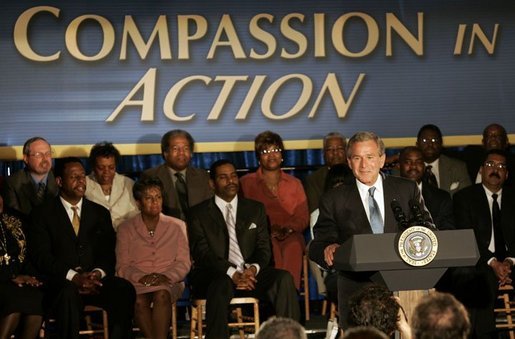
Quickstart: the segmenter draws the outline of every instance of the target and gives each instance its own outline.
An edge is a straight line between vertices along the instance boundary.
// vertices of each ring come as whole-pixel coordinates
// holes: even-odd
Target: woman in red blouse
[[[299,290],[301,275],[302,261],[305,245],[303,232],[309,224],[309,216],[306,196],[300,180],[283,172],[281,166],[283,159],[282,154],[284,147],[281,137],[277,134],[270,131],[266,131],[259,134],[255,140],[255,150],[260,166],[255,173],[248,174],[241,178],[241,186],[244,197],[262,202],[265,206],[266,212],[269,219],[275,267],[289,271],[294,279],[295,285]]]

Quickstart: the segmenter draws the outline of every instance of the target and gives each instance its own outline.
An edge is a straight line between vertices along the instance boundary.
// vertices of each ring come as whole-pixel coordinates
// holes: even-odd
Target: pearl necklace
[[[150,237],[154,237],[155,233],[155,230],[148,230],[148,233]]]

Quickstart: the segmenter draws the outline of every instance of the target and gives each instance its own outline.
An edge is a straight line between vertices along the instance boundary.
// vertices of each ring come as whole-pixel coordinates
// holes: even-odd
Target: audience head
[[[380,170],[383,166],[385,162],[385,147],[383,142],[374,132],[359,132],[350,138],[347,145],[346,152],[348,164],[357,180],[366,185],[371,186],[375,183],[379,175]]]
[[[256,339],[307,339],[307,336],[303,327],[297,322],[289,318],[276,317],[272,317],[266,321],[262,324],[259,331],[256,336]]]
[[[259,161],[261,167],[266,170],[272,171],[280,169],[283,159],[282,155],[284,150],[284,145],[281,137],[277,134],[271,131],[264,131],[256,136],[255,141],[255,152],[256,156]]]
[[[323,142],[324,159],[326,166],[331,167],[337,164],[345,163],[346,161],[345,153],[346,141],[346,137],[338,132],[330,132],[324,137]]]
[[[51,169],[52,165],[52,150],[50,144],[43,138],[38,136],[29,139],[24,143],[23,150],[23,160],[28,170],[33,174],[43,176],[49,173]]]
[[[330,168],[327,174],[325,182],[324,190],[326,191],[332,188],[338,187],[344,183],[346,178],[351,174],[351,172],[346,164],[336,164]]]
[[[161,140],[161,147],[162,155],[167,165],[176,171],[181,171],[187,168],[191,160],[194,148],[194,140],[190,134],[186,130],[174,129],[176,130],[171,130],[164,134]]]
[[[391,335],[397,328],[398,317],[400,306],[391,293],[387,288],[381,285],[374,284],[370,284],[359,290],[352,296],[349,302],[350,309],[348,322],[351,327],[360,326],[372,326],[389,335]]]
[[[425,168],[425,164],[423,158],[422,151],[418,148],[413,146],[409,146],[404,148],[401,152],[399,156],[399,160],[400,172],[401,177],[407,178],[414,181],[418,183],[421,181],[424,174]]]
[[[217,196],[224,200],[228,202],[232,201],[238,193],[239,189],[239,179],[235,167],[231,161],[224,159],[216,161],[211,165],[210,172],[210,186],[214,191]]]
[[[482,184],[486,187],[492,192],[496,192],[500,190],[508,177],[507,163],[507,159],[505,151],[494,149],[487,152],[485,159],[480,168],[480,172],[482,180]]]
[[[489,125],[484,129],[483,133],[482,142],[484,149],[488,151],[495,149],[504,150],[509,147],[509,143],[507,133],[504,127],[498,124],[494,123]]]
[[[112,184],[115,176],[117,163],[119,162],[120,157],[120,153],[112,143],[105,141],[95,144],[91,149],[88,161],[97,181],[101,185],[108,185]]]
[[[344,336],[343,334],[343,339],[387,339],[389,338],[386,334],[375,328],[371,326],[359,326],[357,327],[351,328],[345,331]]]
[[[436,125],[431,124],[427,124],[422,126],[418,132],[416,145],[422,152],[425,163],[431,163],[437,159],[438,159],[440,155],[443,148],[443,143],[442,134],[440,130]]]
[[[411,324],[413,339],[463,339],[467,338],[470,328],[470,324],[466,310],[462,304],[451,295],[446,293],[434,292],[422,298],[414,310]]]
[[[63,199],[74,205],[80,201],[84,195],[86,188],[85,171],[80,159],[75,157],[67,157],[65,158],[57,159],[55,164],[54,173],[59,190],[59,193]]]
[[[140,210],[142,215],[149,216],[155,216],[159,215],[162,209],[162,204],[163,200],[162,195],[163,189],[163,185],[161,181],[158,177],[148,177],[137,181],[133,187],[133,195]]]

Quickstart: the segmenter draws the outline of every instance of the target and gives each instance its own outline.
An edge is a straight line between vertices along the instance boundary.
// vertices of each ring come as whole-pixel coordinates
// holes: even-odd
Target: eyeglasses
[[[344,153],[345,149],[344,147],[329,147],[324,150],[324,151],[330,153]]]
[[[278,153],[282,152],[282,149],[278,148],[273,148],[275,149],[269,149],[261,150],[260,153],[262,155],[274,153]]]
[[[42,152],[30,153],[29,156],[31,156],[37,159],[47,158],[53,156],[54,152],[52,151],[48,151],[46,152]]]
[[[488,161],[484,163],[485,166],[491,168],[497,168],[499,170],[505,170],[507,169],[507,165],[504,163],[496,163],[493,161]]]
[[[433,144],[441,142],[439,138],[435,138],[427,139],[423,138],[425,139],[421,139],[421,142],[424,144]]]

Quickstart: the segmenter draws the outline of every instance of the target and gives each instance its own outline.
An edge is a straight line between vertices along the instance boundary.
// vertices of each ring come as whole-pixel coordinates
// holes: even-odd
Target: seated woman
[[[296,288],[300,288],[302,261],[305,245],[303,233],[309,223],[309,215],[306,195],[300,180],[283,172],[281,168],[284,148],[281,137],[277,134],[270,131],[266,131],[259,134],[255,140],[255,152],[260,165],[257,171],[246,175],[241,178],[241,187],[243,195],[247,198],[259,201],[264,204],[271,228],[273,256],[276,268],[287,270],[292,274]]]
[[[110,211],[113,225],[115,231],[122,222],[132,216],[138,214],[138,209],[132,195],[132,189],[134,184],[133,180],[116,172],[116,167],[120,157],[119,151],[110,142],[102,142],[94,145],[90,152],[89,158],[89,162],[92,172],[86,177],[86,190],[85,194],[86,198],[103,206]]]
[[[4,209],[2,197],[0,195],[0,339],[10,338],[18,328],[19,338],[28,339],[34,339],[38,335],[42,320],[42,293],[38,287],[42,284],[34,277],[33,272],[27,260],[27,253],[26,242],[23,230],[25,224],[16,212]]]
[[[167,338],[170,322],[172,304],[181,296],[184,289],[184,280],[190,269],[191,263],[185,223],[179,219],[167,216],[161,213],[162,207],[162,195],[163,187],[161,181],[156,177],[139,180],[134,186],[134,196],[141,213],[123,222],[118,229],[116,251],[117,263],[116,270],[118,275],[130,281],[135,287],[137,295],[135,307],[135,321],[145,337],[154,339]]]

